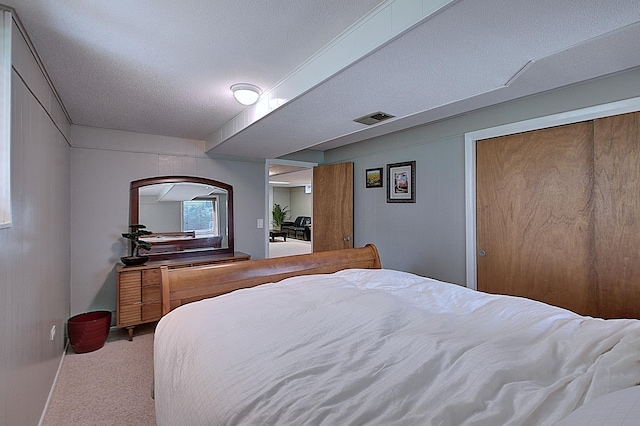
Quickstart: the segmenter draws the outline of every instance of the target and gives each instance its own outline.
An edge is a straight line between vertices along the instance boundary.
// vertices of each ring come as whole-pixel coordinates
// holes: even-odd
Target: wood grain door
[[[595,255],[597,308],[601,316],[608,318],[640,318],[640,304],[638,300],[640,293],[640,112],[636,112],[595,120],[594,126],[595,162],[595,187],[594,192],[595,214]]]
[[[583,313],[589,308],[589,295],[592,291],[592,238],[593,136],[593,122],[587,122],[484,140],[477,142],[477,288],[482,291],[528,297]]]
[[[313,196],[312,241],[314,252],[333,250],[353,247],[353,162],[342,163],[313,167],[313,184],[312,188]]]

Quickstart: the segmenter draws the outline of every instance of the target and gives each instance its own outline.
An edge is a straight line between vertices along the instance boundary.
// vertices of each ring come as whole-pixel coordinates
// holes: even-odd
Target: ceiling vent
[[[353,121],[363,124],[368,125],[372,125],[380,122],[394,117],[394,116],[383,112],[377,111],[379,112],[372,113],[354,120]]]

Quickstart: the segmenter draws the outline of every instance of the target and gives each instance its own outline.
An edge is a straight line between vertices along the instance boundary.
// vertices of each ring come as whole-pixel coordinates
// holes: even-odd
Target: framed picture
[[[387,190],[387,203],[415,203],[415,161],[401,163],[387,164],[387,177],[388,181]]]
[[[383,167],[378,168],[366,169],[366,188],[383,187]]]

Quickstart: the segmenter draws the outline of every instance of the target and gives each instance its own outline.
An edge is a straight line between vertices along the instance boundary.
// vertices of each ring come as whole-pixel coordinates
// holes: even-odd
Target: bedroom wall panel
[[[39,422],[63,354],[65,339],[65,324],[69,314],[70,208],[70,148],[66,139],[69,129],[63,113],[18,28],[14,26],[12,61],[12,100],[11,171],[13,222],[11,227],[0,230],[0,364],[0,425],[35,425]],[[51,341],[50,334],[52,326],[56,327],[55,337]]]
[[[264,218],[264,163],[212,159],[203,152],[205,142],[193,140],[79,126],[71,126],[71,187],[72,191],[71,284],[71,313],[75,314],[90,310],[105,309],[115,312],[116,286],[115,266],[126,251],[126,245],[121,236],[128,226],[129,185],[132,180],[163,175],[191,175],[214,179],[234,185],[235,249],[250,254],[253,258],[264,258],[264,230],[256,228],[257,218]]]
[[[465,285],[465,228],[464,133],[472,131],[640,96],[640,69],[633,69],[626,72],[565,88],[478,110],[459,116],[335,149],[325,151],[325,163],[354,161],[354,243],[357,247],[370,242],[377,245],[384,266],[411,272]],[[385,200],[385,188],[365,188],[364,179],[365,169],[408,160],[416,160],[416,204],[387,204]]]

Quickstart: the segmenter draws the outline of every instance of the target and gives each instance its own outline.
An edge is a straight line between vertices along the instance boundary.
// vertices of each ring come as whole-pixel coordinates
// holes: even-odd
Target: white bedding
[[[555,423],[592,398],[635,385],[640,381],[640,320],[597,320],[527,299],[483,294],[462,287],[391,270],[346,270],[334,274],[297,277],[181,306],[162,319],[156,329],[154,363],[157,425],[461,425],[545,425]]]

